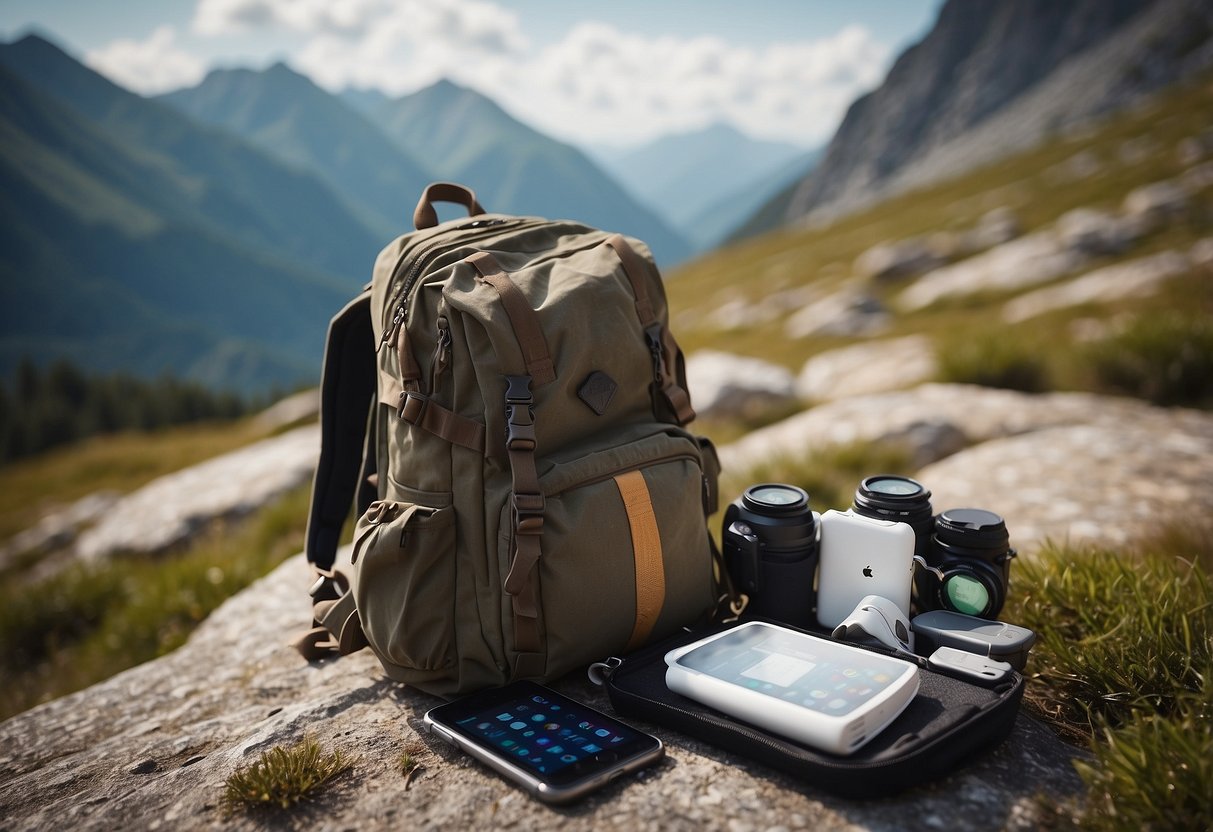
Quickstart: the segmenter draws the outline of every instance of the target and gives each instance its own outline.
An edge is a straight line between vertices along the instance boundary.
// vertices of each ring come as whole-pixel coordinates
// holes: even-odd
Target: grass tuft
[[[1014,337],[1001,330],[986,332],[965,332],[963,337],[952,337],[937,351],[940,379],[947,382],[972,384],[1028,392],[1043,392],[1049,390],[1052,384],[1047,360],[1035,345]]]
[[[1098,387],[1112,392],[1130,395],[1161,405],[1177,405],[1203,407],[1213,406],[1213,324],[1207,316],[1172,312],[1141,317],[1121,333],[1092,345],[1086,352]]]
[[[306,737],[298,743],[290,747],[276,746],[263,754],[251,766],[239,768],[227,778],[222,802],[227,811],[267,809],[288,809],[302,801],[313,799],[322,786],[353,766],[354,761],[340,751],[325,751],[314,738]]]

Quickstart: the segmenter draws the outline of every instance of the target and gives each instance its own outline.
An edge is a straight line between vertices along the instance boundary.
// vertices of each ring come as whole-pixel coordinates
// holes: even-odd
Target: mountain
[[[726,123],[717,123],[703,129],[665,136],[630,150],[601,157],[609,172],[633,194],[668,219],[677,228],[701,246],[711,241],[714,235],[704,235],[699,229],[701,214],[770,177],[781,174],[788,177],[780,185],[792,181],[788,166],[797,160],[795,174],[803,175],[809,161],[799,164],[806,151],[792,144],[755,140]],[[746,218],[747,213],[723,221],[725,228]],[[767,197],[771,194],[771,187],[765,184]]]
[[[690,255],[691,245],[655,213],[638,203],[581,151],[542,134],[518,121],[485,96],[445,80],[410,95],[381,103],[370,111],[377,124],[406,150],[434,170],[439,177],[460,182],[473,188],[488,211],[571,219],[642,238],[651,246],[658,260],[666,264],[676,263]]]
[[[279,162],[228,133],[200,125],[171,107],[124,90],[83,65],[40,36],[31,35],[0,47],[0,64],[41,92],[54,96],[132,150],[136,149],[183,181],[183,199],[177,210],[193,223],[279,255],[355,281],[364,278],[384,241],[348,212],[332,191],[313,175]]]
[[[849,212],[906,189],[951,176],[1035,144],[1050,135],[1119,109],[1210,64],[1209,38],[1213,28],[1210,0],[1078,0],[1061,4],[1047,0],[948,0],[928,36],[899,56],[880,88],[853,102],[817,169],[762,209],[743,231],[753,234],[810,215],[824,217]]]
[[[825,149],[821,147],[798,155],[778,168],[701,207],[687,222],[685,233],[703,250],[713,249],[725,242],[758,211],[778,195],[805,177],[820,161]]]
[[[243,69],[211,71],[199,85],[159,97],[198,121],[226,129],[281,160],[317,173],[356,211],[360,211],[386,241],[402,231],[424,186],[436,178],[356,109],[280,62],[263,71]]]
[[[40,38],[0,46],[0,132],[5,138],[0,160],[0,370],[9,372],[23,355],[46,361],[60,355],[93,370],[121,369],[149,376],[167,371],[219,387],[250,391],[314,380],[319,368],[327,319],[348,299],[368,270],[377,244],[322,183],[273,161],[236,139],[199,126],[165,106],[122,91]]]

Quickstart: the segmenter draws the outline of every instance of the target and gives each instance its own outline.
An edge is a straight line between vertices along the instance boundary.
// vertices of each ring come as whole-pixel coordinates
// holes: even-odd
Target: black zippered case
[[[821,752],[740,721],[672,691],[665,685],[665,653],[725,629],[730,625],[715,625],[684,632],[621,659],[594,666],[606,687],[611,705],[620,715],[642,719],[675,730],[785,772],[824,790],[850,797],[883,797],[944,775],[958,768],[968,759],[1001,743],[1011,733],[1024,690],[1024,677],[1015,671],[997,687],[987,688],[935,672],[920,658],[920,689],[914,700],[888,728],[852,755],[844,757]],[[865,647],[890,656],[892,651]]]

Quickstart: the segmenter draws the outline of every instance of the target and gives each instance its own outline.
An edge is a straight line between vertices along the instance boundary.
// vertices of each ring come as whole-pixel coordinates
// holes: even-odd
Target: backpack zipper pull
[[[623,664],[622,660],[616,657],[610,657],[603,661],[594,663],[589,666],[587,670],[587,675],[590,681],[597,686],[604,686],[611,678],[618,669]]]
[[[406,303],[402,302],[398,306],[388,326],[384,332],[380,343],[379,348],[386,344],[391,343],[394,339],[397,331],[404,322],[407,316],[407,307]]]
[[[431,382],[430,386],[431,394],[436,388],[437,382],[449,365],[450,349],[452,338],[447,318],[439,317],[435,352],[432,364]]]

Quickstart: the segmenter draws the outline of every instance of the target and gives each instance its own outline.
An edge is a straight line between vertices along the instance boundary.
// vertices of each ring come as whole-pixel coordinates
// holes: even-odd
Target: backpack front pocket
[[[411,503],[384,500],[374,502],[358,521],[352,558],[357,576],[354,589],[359,616],[369,644],[383,660],[405,669],[436,670],[454,665],[454,610],[456,566],[455,555],[456,530],[454,508],[434,508]]]
[[[536,569],[540,624],[545,644],[547,676],[558,674],[605,654],[631,649],[694,622],[710,608],[714,595],[710,550],[704,518],[703,474],[697,445],[685,436],[663,432],[552,463],[539,480],[546,498],[540,556]],[[508,531],[499,538],[503,574],[508,570],[512,544]],[[508,505],[501,522],[508,524]]]

